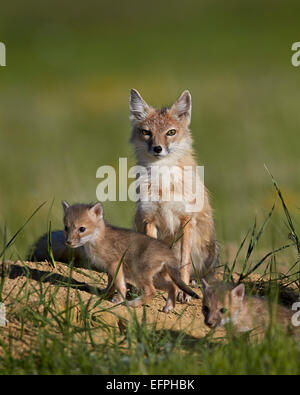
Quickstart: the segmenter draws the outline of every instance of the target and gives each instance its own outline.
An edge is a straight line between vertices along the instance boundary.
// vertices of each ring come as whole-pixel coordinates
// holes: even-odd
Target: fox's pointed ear
[[[233,289],[232,288],[231,294],[233,298],[238,299],[241,301],[244,299],[245,293],[245,286],[244,284],[240,284]]]
[[[97,202],[99,203],[96,203],[95,205],[90,208],[90,212],[92,212],[97,218],[98,219],[102,219],[103,217],[103,209],[101,203]]]
[[[62,203],[63,210],[66,211],[67,208],[71,206],[67,203],[67,202],[63,200]]]
[[[180,119],[186,119],[187,123],[189,124],[191,120],[192,101],[190,92],[187,90],[185,90],[171,108],[171,113]]]
[[[137,90],[131,88],[129,101],[130,115],[130,119],[131,123],[135,123],[137,121],[142,121],[148,116],[150,107],[148,105],[144,100]]]
[[[208,289],[210,289],[210,286],[207,281],[203,278],[202,280],[201,278],[201,283],[203,290],[203,292],[207,292]]]

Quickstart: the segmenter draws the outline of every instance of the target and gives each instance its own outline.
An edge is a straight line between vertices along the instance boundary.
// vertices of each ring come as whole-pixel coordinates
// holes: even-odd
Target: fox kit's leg
[[[111,297],[114,293],[115,289],[114,283],[112,286],[112,281],[113,277],[108,273],[108,281],[107,285],[105,289],[103,289],[101,293],[106,294],[107,294],[107,297]]]
[[[129,305],[132,307],[137,307],[143,304],[147,304],[148,303],[152,300],[156,293],[156,290],[153,284],[153,280],[151,279],[147,280],[144,280],[143,287],[143,296],[135,298],[135,299],[129,302]]]
[[[176,285],[172,282],[170,282],[169,286],[167,302],[163,309],[164,312],[167,313],[171,312],[174,308],[176,303],[176,298],[178,293],[178,289]]]
[[[126,290],[127,292],[126,282],[124,274],[122,264],[119,268],[118,272],[114,281],[113,287],[117,290],[117,294],[113,297],[112,302],[115,303],[119,303],[123,302],[126,297]],[[119,264],[119,262],[114,262],[109,269],[109,275],[111,280],[109,281],[112,281],[113,276],[114,276]]]
[[[176,285],[172,280],[167,272],[168,271],[165,271],[161,273],[161,274],[165,282],[164,287],[168,292],[168,295],[166,304],[163,309],[164,312],[167,313],[171,312],[174,308],[176,303],[177,293],[178,295],[178,289]]]
[[[168,292],[168,295],[166,304],[163,309],[164,312],[167,313],[171,312],[174,308],[175,307],[176,299],[178,291],[178,288],[169,275],[167,271],[164,267],[161,271],[154,276],[154,282],[155,288]]]
[[[187,221],[182,222],[181,226],[184,227],[183,234],[181,242],[181,256],[180,271],[182,280],[187,284],[189,284],[190,278],[191,254],[192,250],[193,232],[193,225],[192,221],[187,223],[188,219]],[[188,302],[191,298],[190,296],[180,291],[178,295],[178,300],[183,303]]]

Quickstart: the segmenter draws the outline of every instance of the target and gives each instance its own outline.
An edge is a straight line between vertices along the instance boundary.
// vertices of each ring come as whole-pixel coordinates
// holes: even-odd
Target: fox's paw
[[[199,284],[196,280],[192,279],[190,282],[190,286],[194,288],[200,288]]]
[[[191,296],[190,296],[185,293],[180,291],[178,294],[177,299],[180,303],[187,303],[191,300]]]
[[[118,304],[123,302],[123,300],[122,296],[117,294],[117,295],[114,296],[111,301],[113,302],[111,303]]]
[[[170,313],[173,309],[174,308],[173,305],[171,305],[167,303],[164,307],[163,310],[163,312],[167,314],[168,313]]]
[[[138,297],[128,302],[128,304],[130,307],[134,307],[135,308],[141,306],[143,303],[143,299],[140,297]]]

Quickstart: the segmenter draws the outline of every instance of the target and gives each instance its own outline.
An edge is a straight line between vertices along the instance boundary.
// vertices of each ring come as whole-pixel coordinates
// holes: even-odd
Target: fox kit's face
[[[101,229],[101,225],[103,220],[102,209],[100,202],[93,206],[84,205],[80,204],[69,206],[66,202],[62,202],[64,211],[64,225],[65,237],[66,243],[69,247],[74,248],[80,247],[89,242],[93,242],[98,236]]]
[[[232,290],[215,290],[204,280],[202,281],[203,291],[203,305],[202,309],[204,317],[205,324],[211,328],[222,326],[231,322],[233,325],[237,322],[239,313],[242,308],[245,291],[244,285],[242,284],[239,285]]]
[[[188,128],[190,122],[191,112],[191,96],[189,92],[185,91],[171,108],[155,109],[151,107],[145,102],[137,91],[132,90],[130,97],[130,119],[133,127],[131,141],[135,146],[138,157],[148,158],[150,160],[159,160],[173,153],[177,154],[179,157],[184,155],[185,151],[191,147],[191,137]]]

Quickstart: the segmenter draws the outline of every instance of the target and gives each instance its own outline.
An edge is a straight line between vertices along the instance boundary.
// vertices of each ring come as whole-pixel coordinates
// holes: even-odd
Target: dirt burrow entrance
[[[82,326],[84,321],[88,314],[91,325],[97,326],[95,333],[100,342],[107,330],[122,331],[132,319],[132,310],[123,305],[116,306],[108,300],[104,300],[100,295],[107,283],[107,275],[82,268],[71,268],[65,264],[57,263],[55,269],[49,262],[16,262],[0,263],[0,273],[4,273],[4,280],[1,294],[6,312],[7,325],[0,328],[0,339],[6,344],[10,343],[19,355],[23,354],[27,349],[33,346],[37,335],[37,326],[47,324],[55,316],[61,319],[66,313],[72,324]],[[178,332],[184,331],[188,335],[194,338],[202,338],[211,330],[205,326],[202,311],[202,296],[200,300],[193,299],[187,304],[177,303],[175,309],[167,315],[161,310],[165,304],[166,294],[159,292],[149,305],[133,309],[138,321],[143,322],[147,325],[155,325],[155,330],[170,330]],[[214,335],[218,337],[225,335],[223,329],[218,329]],[[259,275],[252,275],[250,281],[254,282],[258,280]],[[287,298],[287,302],[291,302],[294,298],[292,289],[290,291],[292,296]],[[260,282],[258,286],[263,289],[265,282]],[[100,321],[106,325],[101,327],[96,324]],[[201,289],[194,289],[201,297]],[[45,322],[41,321],[37,317],[45,317]],[[221,279],[221,274],[217,274],[217,278]]]

